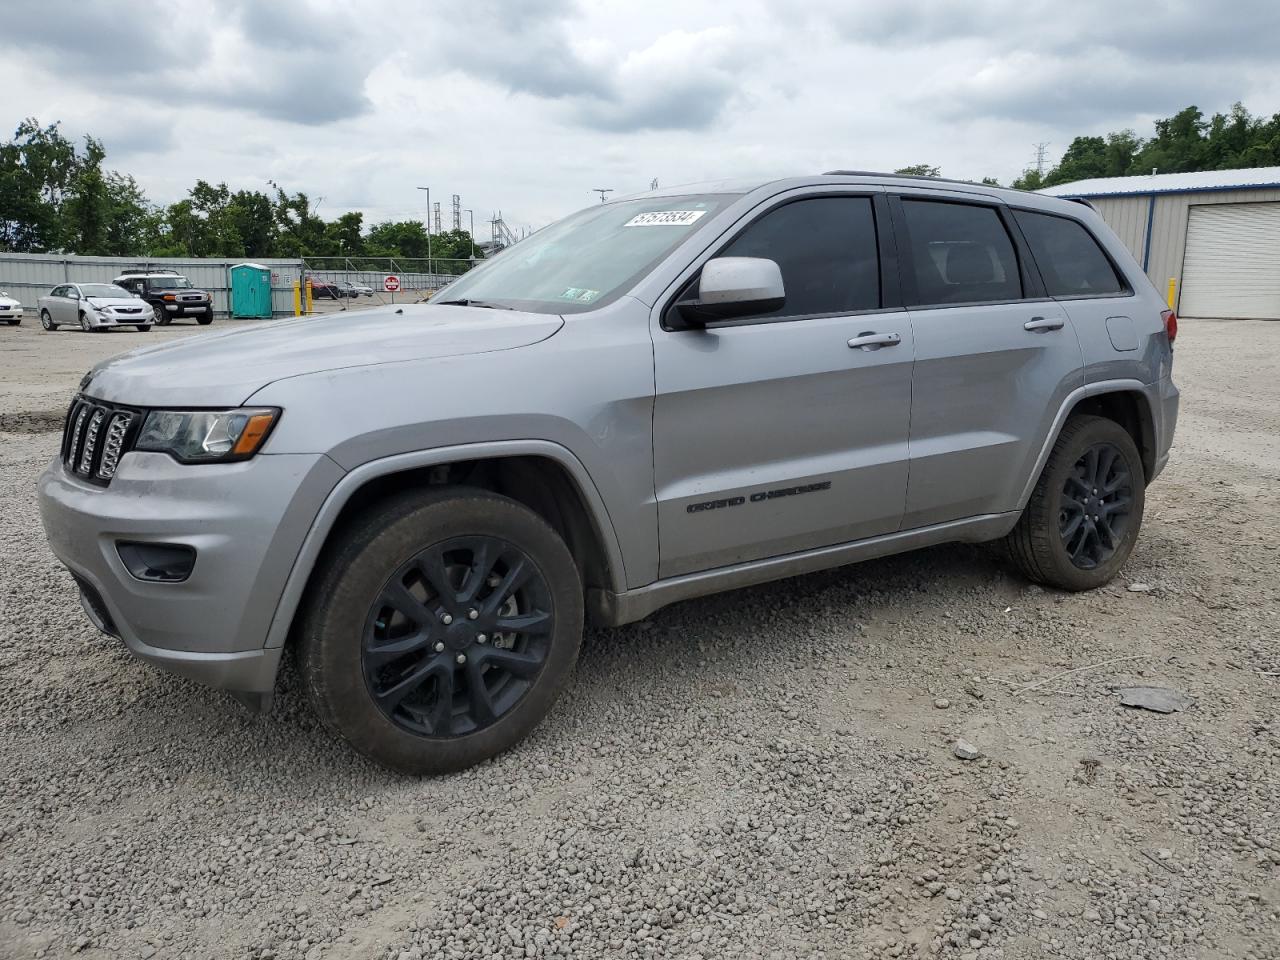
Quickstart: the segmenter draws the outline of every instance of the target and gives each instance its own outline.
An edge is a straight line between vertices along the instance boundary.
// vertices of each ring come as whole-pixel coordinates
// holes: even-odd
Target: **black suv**
[[[213,309],[212,296],[209,292],[195,288],[187,278],[172,270],[138,270],[124,272],[112,282],[147,301],[152,307],[157,325],[166,325],[178,317],[194,317],[202,326],[213,322]]]

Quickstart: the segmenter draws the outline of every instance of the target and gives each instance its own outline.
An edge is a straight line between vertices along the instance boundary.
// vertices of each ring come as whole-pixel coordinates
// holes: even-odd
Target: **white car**
[[[355,283],[350,284],[350,290],[352,291],[352,295],[363,295],[368,297],[372,297],[374,292],[371,287]]]
[[[57,286],[47,295],[39,298],[38,306],[41,325],[45,330],[53,331],[62,325],[77,325],[84,331],[104,331],[121,326],[133,326],[142,333],[151,330],[153,318],[152,308],[145,301],[114,284],[102,283],[74,283]]]
[[[23,308],[21,302],[13,298],[4,290],[0,288],[0,321],[6,322],[12,326],[20,325],[23,315]]]

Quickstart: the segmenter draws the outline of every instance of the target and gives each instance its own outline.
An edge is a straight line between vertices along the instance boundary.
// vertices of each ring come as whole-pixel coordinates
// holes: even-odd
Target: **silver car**
[[[1069,591],[1105,585],[1126,561],[1141,529],[1145,490],[1168,460],[1180,396],[1170,377],[1177,321],[1123,245],[1088,205],[964,183],[839,171],[825,176],[664,190],[593,206],[506,249],[424,303],[282,322],[190,339],[106,361],[86,375],[68,413],[61,451],[38,482],[43,520],[52,549],[74,574],[88,618],[140,657],[266,709],[284,650],[296,649],[304,689],[324,722],[366,755],[400,771],[458,770],[513,745],[550,711],[577,659],[584,621],[620,625],[679,600],[949,541],[1006,540],[1013,563],[1031,580]]]
[[[3,289],[3,284],[0,284],[0,322],[5,322],[12,326],[16,326],[20,324],[23,317],[23,307],[21,302],[15,298],[11,297],[9,293]]]
[[[100,332],[123,326],[131,326],[142,332],[150,331],[152,324],[152,311],[146,303],[119,286],[103,283],[69,283],[54,287],[48,294],[39,298],[38,308],[41,325],[45,330],[54,331],[63,325],[74,325],[87,332],[94,331]]]

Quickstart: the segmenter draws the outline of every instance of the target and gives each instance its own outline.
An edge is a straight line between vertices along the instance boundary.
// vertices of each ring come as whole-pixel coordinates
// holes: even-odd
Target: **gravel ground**
[[[1173,463],[1151,492],[1140,546],[1114,586],[1083,596],[1040,590],[1012,576],[991,547],[950,546],[675,606],[629,628],[590,633],[568,696],[529,741],[499,759],[453,777],[408,781],[372,767],[323,733],[289,675],[271,716],[251,717],[226,697],[142,666],[83,620],[69,579],[43,545],[33,481],[58,444],[56,429],[80,374],[93,361],[143,338],[0,329],[0,638],[0,954],[5,956],[326,958],[653,957],[1263,958],[1280,956],[1280,376],[1280,324],[1184,321],[1175,364],[1185,400]],[[1117,686],[1169,685],[1193,700],[1187,711],[1164,716],[1120,707]],[[147,337],[193,335],[173,327]]]

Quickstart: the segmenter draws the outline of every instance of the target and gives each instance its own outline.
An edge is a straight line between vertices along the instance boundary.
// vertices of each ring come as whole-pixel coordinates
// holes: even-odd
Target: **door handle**
[[[1062,329],[1066,323],[1061,317],[1034,317],[1023,325],[1025,330],[1032,332],[1045,332]]]
[[[864,332],[848,341],[848,346],[855,349],[872,350],[896,345],[902,341],[899,333],[886,333]]]

